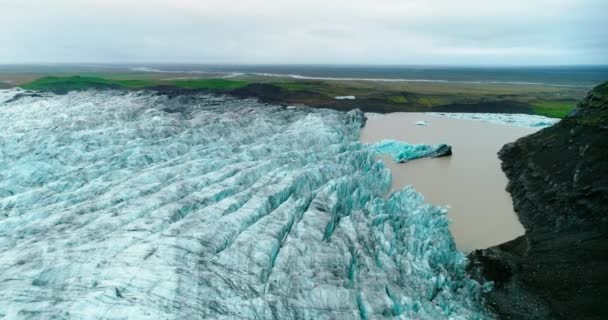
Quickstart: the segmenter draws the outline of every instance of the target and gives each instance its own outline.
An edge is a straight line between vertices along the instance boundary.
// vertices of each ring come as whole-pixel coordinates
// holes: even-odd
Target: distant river
[[[146,65],[144,66],[133,66],[132,70],[153,72],[198,73],[224,73],[228,76],[233,75],[252,74],[260,76],[277,77],[285,77],[298,79],[339,80],[405,81],[438,82],[510,84],[571,86],[578,87],[592,87],[599,84],[608,79],[608,66],[579,66],[557,67],[452,67],[422,66],[341,66],[319,65]]]

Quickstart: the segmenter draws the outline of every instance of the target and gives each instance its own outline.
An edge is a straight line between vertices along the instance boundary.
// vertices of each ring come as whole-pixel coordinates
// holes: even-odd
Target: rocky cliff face
[[[608,81],[591,91],[570,115],[559,123],[513,143],[505,145],[499,153],[503,169],[510,181],[507,187],[513,198],[514,207],[526,231],[525,235],[505,244],[472,253],[471,271],[474,277],[495,281],[495,289],[486,295],[487,302],[502,319],[608,319],[608,308],[602,305],[602,300],[608,297]]]

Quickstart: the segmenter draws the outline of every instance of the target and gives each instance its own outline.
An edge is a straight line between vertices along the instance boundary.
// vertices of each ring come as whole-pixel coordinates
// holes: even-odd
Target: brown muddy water
[[[485,248],[511,240],[523,234],[524,230],[514,212],[510,195],[505,190],[507,179],[501,169],[497,153],[503,145],[539,130],[484,122],[475,120],[452,119],[420,113],[393,113],[378,117],[369,117],[359,139],[367,144],[387,139],[401,140],[411,143],[421,143],[432,144],[445,143],[452,146],[453,156],[434,159],[420,159],[397,165],[388,157],[383,157],[385,165],[390,168],[393,178],[393,189],[399,189],[407,185],[411,185],[425,196],[426,202],[448,207],[448,216],[452,221],[450,228],[458,248],[466,252],[476,249]],[[414,124],[421,120],[426,121],[429,126],[421,126]]]

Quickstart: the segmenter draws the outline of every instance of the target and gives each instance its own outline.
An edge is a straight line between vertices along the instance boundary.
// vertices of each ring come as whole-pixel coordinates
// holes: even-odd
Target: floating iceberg
[[[426,113],[430,115],[459,119],[476,120],[499,124],[522,127],[537,128],[549,127],[557,123],[560,119],[546,117],[538,115],[518,114],[490,113]]]
[[[357,97],[350,95],[352,96],[336,96],[335,99],[338,100],[355,100],[356,98]]]
[[[27,97],[0,105],[0,314],[7,319],[371,319],[390,317],[406,319],[484,319],[490,317],[481,300],[482,286],[466,276],[466,257],[455,248],[444,209],[424,203],[423,197],[409,187],[387,196],[391,183],[390,172],[374,157],[379,147],[358,143],[359,131],[364,120],[363,113],[303,108],[288,109],[247,100],[201,95],[171,97],[150,93],[100,92],[90,91],[57,96]]]
[[[422,144],[410,144],[405,142],[390,140],[384,140],[374,144],[375,150],[377,154],[386,154],[391,156],[395,162],[404,163],[408,161],[425,157],[433,158],[451,155],[451,147],[445,144],[432,145]]]

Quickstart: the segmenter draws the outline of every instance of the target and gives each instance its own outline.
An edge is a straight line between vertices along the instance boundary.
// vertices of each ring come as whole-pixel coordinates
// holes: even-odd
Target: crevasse
[[[368,319],[391,317],[406,319],[480,319],[489,317],[480,299],[481,287],[465,275],[466,258],[454,246],[444,209],[425,203],[422,196],[409,187],[385,197],[390,188],[390,173],[375,157],[375,147],[358,143],[359,130],[365,120],[362,113],[301,108],[291,109],[245,100],[201,95],[170,97],[151,93],[97,92],[91,91],[58,96],[26,97],[0,104],[0,316],[9,319]]]

